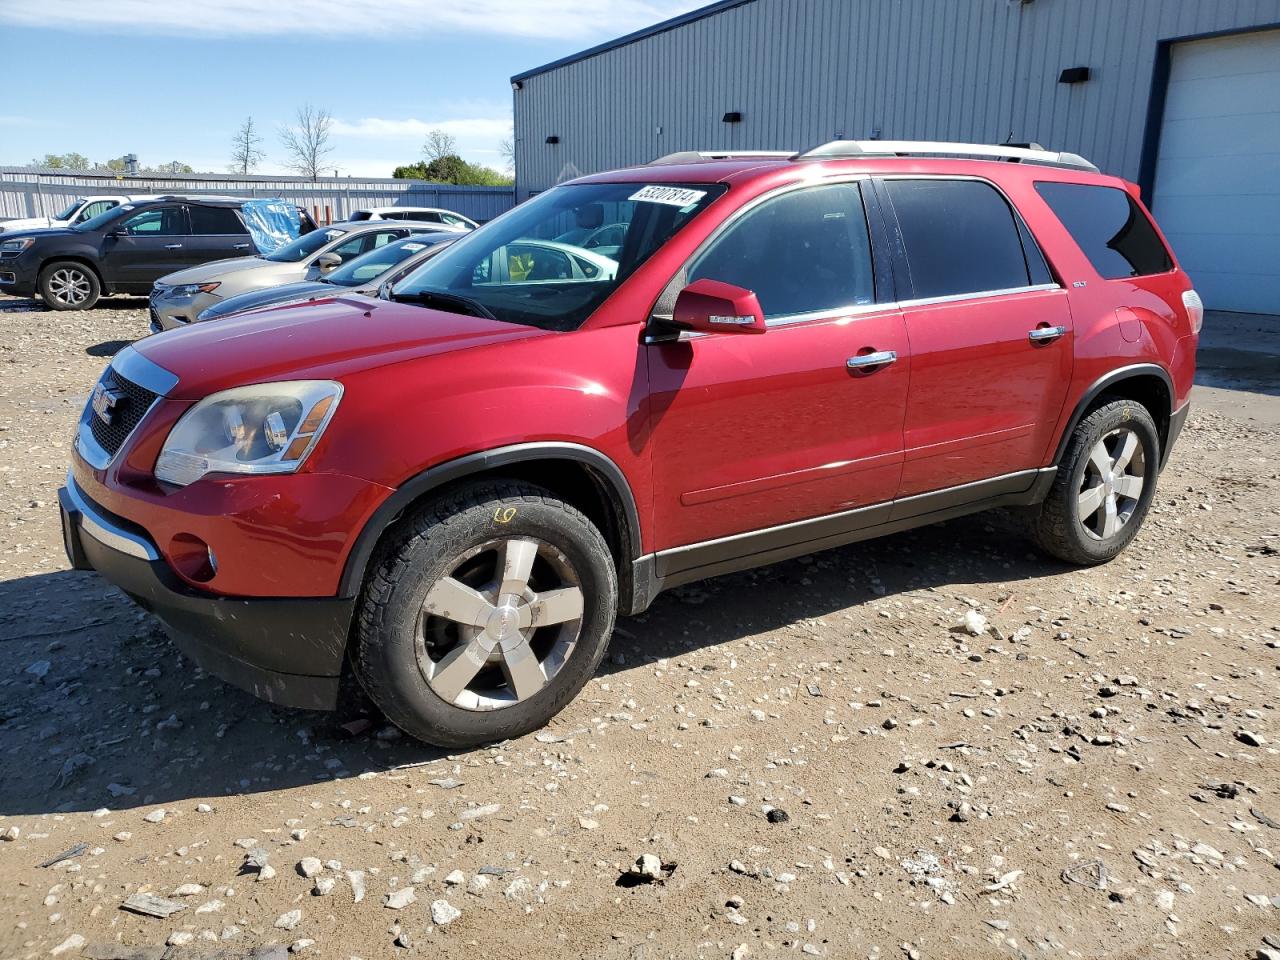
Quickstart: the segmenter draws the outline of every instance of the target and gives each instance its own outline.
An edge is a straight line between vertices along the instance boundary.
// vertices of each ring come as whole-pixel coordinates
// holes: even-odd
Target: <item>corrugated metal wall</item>
[[[1186,36],[1280,23],[1280,0],[758,0],[524,80],[514,95],[518,197],[580,174],[638,163],[672,151],[691,149],[800,149],[835,138],[931,139],[985,142],[1030,141],[1083,154],[1106,171],[1137,180],[1158,41]],[[1089,66],[1092,79],[1076,86],[1057,82],[1063,67]],[[722,123],[727,111],[742,111],[742,123]]]
[[[315,181],[293,178],[211,176],[175,178],[138,177],[123,179],[82,175],[47,173],[36,175],[22,168],[0,168],[0,219],[52,215],[65,207],[75,197],[93,194],[212,194],[242,197],[278,197],[324,213],[327,205],[335,222],[361,207],[399,205],[443,207],[482,222],[492,219],[515,204],[512,188],[460,186],[409,180],[341,178]]]

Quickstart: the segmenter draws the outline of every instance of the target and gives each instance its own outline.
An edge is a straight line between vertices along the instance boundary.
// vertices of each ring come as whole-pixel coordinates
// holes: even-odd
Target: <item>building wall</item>
[[[803,0],[753,0],[554,70],[521,77],[522,88],[514,92],[518,199],[580,174],[640,163],[680,149],[801,149],[836,138],[929,139],[985,142],[1030,141],[1083,154],[1109,173],[1139,179],[1149,102],[1162,40],[1280,23],[1279,0]],[[1089,66],[1092,79],[1080,85],[1059,84],[1060,71],[1071,66]],[[722,123],[727,111],[742,111],[742,123]]]
[[[453,210],[480,222],[491,220],[514,205],[514,193],[511,187],[473,187],[409,180],[337,178],[312,181],[305,178],[203,175],[179,177],[116,177],[49,172],[36,173],[25,168],[0,168],[0,219],[51,215],[66,207],[73,198],[93,194],[206,194],[283,199],[316,211],[322,219],[327,208],[332,221],[342,220],[361,207],[402,205],[440,207]]]

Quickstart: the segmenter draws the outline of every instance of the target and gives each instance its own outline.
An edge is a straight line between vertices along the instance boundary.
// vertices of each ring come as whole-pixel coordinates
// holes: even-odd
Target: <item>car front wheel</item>
[[[1146,408],[1131,400],[1117,400],[1096,408],[1074,430],[1048,496],[1033,516],[1033,533],[1039,546],[1052,555],[1073,564],[1090,565],[1106,562],[1120,553],[1135,538],[1154,497],[1159,469],[1160,441],[1156,427]]]
[[[46,305],[55,310],[86,310],[92,308],[100,298],[101,288],[98,278],[92,270],[82,264],[71,261],[59,261],[46,266],[40,273],[38,283],[40,294]]]
[[[419,740],[445,747],[466,747],[519,736],[544,725],[575,696],[594,672],[604,654],[617,606],[616,575],[608,546],[595,526],[580,512],[539,487],[513,481],[492,481],[465,488],[433,503],[401,524],[374,563],[362,597],[353,660],[356,673],[372,700],[396,724]]]

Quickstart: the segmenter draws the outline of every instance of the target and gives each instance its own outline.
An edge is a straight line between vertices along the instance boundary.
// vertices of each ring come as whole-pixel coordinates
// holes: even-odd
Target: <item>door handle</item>
[[[164,245],[164,248],[170,250],[174,250],[182,248],[183,245],[180,243],[175,243],[173,244],[168,244]]]
[[[1041,327],[1029,331],[1028,336],[1029,340],[1033,343],[1049,342],[1057,339],[1065,335],[1067,327],[1061,326]]]
[[[233,246],[233,249],[240,250],[245,250],[250,249],[251,245],[250,243],[238,243]]]
[[[896,351],[879,351],[847,358],[846,365],[848,369],[859,369],[878,368],[896,362],[897,356]]]

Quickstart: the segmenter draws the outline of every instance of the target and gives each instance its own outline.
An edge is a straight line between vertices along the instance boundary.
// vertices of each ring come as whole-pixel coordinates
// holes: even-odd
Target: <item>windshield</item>
[[[561,331],[576,329],[621,283],[688,222],[725,191],[722,184],[642,184],[644,183],[569,184],[539,195],[475,232],[466,234],[395,286],[392,298],[444,310],[486,316],[502,321]],[[593,248],[580,245],[606,225],[613,229]]]
[[[70,220],[76,212],[85,202],[85,198],[78,198],[52,218],[56,220]]]
[[[299,262],[312,254],[330,242],[345,234],[347,230],[332,228],[321,228],[304,235],[267,255],[265,259],[278,262]]]
[[[323,278],[326,282],[346,287],[352,287],[371,282],[408,258],[432,245],[432,243],[419,237],[408,237],[374,249],[345,263]]]
[[[92,231],[100,229],[126,214],[135,210],[135,206],[131,204],[122,204],[111,208],[86,221],[72,225],[70,229],[78,231]]]

